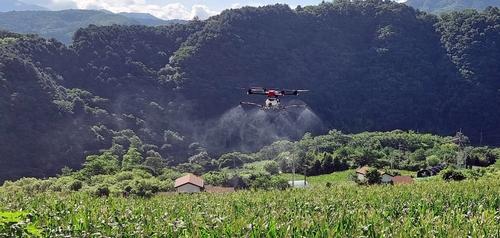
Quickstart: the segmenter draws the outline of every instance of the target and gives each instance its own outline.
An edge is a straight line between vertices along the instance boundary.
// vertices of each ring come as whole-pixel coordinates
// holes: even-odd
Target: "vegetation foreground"
[[[23,220],[15,225],[21,230],[23,226],[31,226],[24,232],[30,236],[37,233],[44,237],[224,237],[430,237],[500,237],[500,180],[497,174],[473,180],[459,182],[425,181],[405,186],[373,186],[367,187],[344,184],[330,187],[318,184],[309,189],[303,190],[243,191],[225,194],[161,194],[148,199],[137,197],[96,197],[83,192],[67,193],[42,193],[32,196],[21,193],[3,191],[0,195],[0,211],[26,211],[17,215]],[[5,233],[0,236],[20,236],[21,233]]]

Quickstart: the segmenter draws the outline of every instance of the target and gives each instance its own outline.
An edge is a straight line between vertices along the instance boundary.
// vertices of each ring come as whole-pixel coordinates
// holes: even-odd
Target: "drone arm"
[[[248,102],[240,102],[241,105],[246,105],[255,106],[260,108],[264,107],[261,105],[256,103]]]
[[[282,90],[281,93],[284,95],[294,95],[296,96],[300,94],[298,93],[307,92],[310,90],[290,90],[284,89],[286,90]]]
[[[263,90],[249,89],[247,92],[247,94],[251,94],[262,95],[267,95],[265,91]]]

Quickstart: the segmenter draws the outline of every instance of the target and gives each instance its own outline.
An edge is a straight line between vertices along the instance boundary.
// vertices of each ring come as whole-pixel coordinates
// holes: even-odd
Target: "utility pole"
[[[293,157],[291,161],[292,167],[292,188],[296,187],[295,186],[295,163]],[[290,160],[290,157],[288,157],[288,160]]]
[[[457,165],[457,167],[462,168],[462,167],[465,163],[466,157],[465,150],[465,146],[467,142],[467,137],[463,134],[461,130],[455,134],[454,142],[458,144],[460,152],[456,161]]]

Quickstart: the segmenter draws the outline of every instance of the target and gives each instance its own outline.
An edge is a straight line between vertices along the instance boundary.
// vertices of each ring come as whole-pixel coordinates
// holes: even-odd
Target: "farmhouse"
[[[204,190],[204,181],[202,178],[192,174],[188,174],[175,180],[174,188],[175,187],[177,191],[178,192],[182,192],[191,193],[200,192]]]
[[[356,173],[358,180],[362,181],[366,181],[367,180],[366,175],[369,169],[371,169],[367,166],[363,166],[365,167],[358,168],[356,171]],[[381,175],[381,182],[384,183],[391,183],[393,179],[393,176],[383,171],[379,170],[378,171]]]
[[[297,180],[293,181],[291,180],[289,181],[288,182],[288,183],[291,187],[296,188],[305,188],[309,187],[309,183],[306,182],[308,181],[302,180]]]

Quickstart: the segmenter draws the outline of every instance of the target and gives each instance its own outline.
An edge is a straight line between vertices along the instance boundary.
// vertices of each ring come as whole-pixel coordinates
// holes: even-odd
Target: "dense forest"
[[[500,7],[500,0],[408,0],[404,3],[410,6],[424,11],[435,13],[440,13],[454,11],[469,9],[483,10],[490,6]]]
[[[150,26],[169,25],[175,23],[184,23],[180,20],[173,20],[169,21],[156,18],[148,14],[143,14],[125,13],[115,14],[111,12],[99,10],[64,10],[60,11],[18,11],[0,12],[0,29],[20,33],[38,34],[42,37],[49,38],[54,38],[66,44],[71,44],[74,33],[80,28],[92,25],[106,26],[115,24],[120,25],[145,25]]]
[[[307,130],[316,133],[326,132],[325,128],[334,128],[349,133],[366,131],[411,130],[453,135],[460,130],[469,137],[471,144],[498,145],[500,134],[499,60],[500,12],[499,8],[487,8],[484,12],[470,11],[448,13],[439,17],[416,10],[403,4],[378,0],[364,1],[342,1],[292,9],[285,5],[228,10],[205,21],[194,20],[189,23],[155,27],[139,26],[91,26],[76,31],[72,45],[68,47],[58,41],[6,32],[0,32],[0,112],[0,181],[25,176],[45,177],[58,173],[63,166],[79,168],[87,156],[107,154],[121,158],[132,150],[146,160],[159,161],[168,166],[194,167],[226,153],[240,150],[255,151],[278,139],[298,140]],[[299,98],[309,105],[309,110],[272,115],[235,107],[246,95],[236,87],[258,86],[311,89],[310,93]]]

